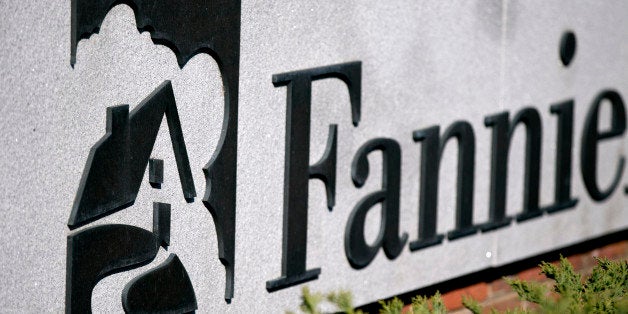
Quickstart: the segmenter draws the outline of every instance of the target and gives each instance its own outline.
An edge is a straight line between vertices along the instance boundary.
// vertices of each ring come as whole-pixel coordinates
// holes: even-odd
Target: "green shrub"
[[[540,265],[542,273],[548,278],[554,281],[552,292],[542,283],[528,282],[516,279],[505,279],[522,300],[537,304],[539,308],[524,312],[528,313],[628,313],[628,298],[626,294],[628,290],[628,261],[611,261],[607,259],[597,259],[597,264],[593,269],[592,273],[585,281],[573,268],[566,258],[561,257],[560,262],[556,265],[544,262]]]
[[[504,313],[529,313],[628,313],[628,261],[611,261],[607,259],[596,259],[597,263],[590,276],[586,280],[576,272],[568,260],[562,257],[557,265],[544,262],[540,265],[541,273],[554,282],[551,288],[546,284],[506,278],[504,279],[518,295],[521,300],[537,304],[533,309],[515,308]],[[352,314],[366,314],[361,311],[354,309],[351,292],[342,291],[325,295],[318,293],[311,293],[308,287],[304,287],[302,291],[302,302],[300,308],[303,313],[310,314],[321,314],[319,308],[322,302],[328,301],[338,312]],[[446,308],[438,291],[433,297],[414,296],[408,314],[446,313]],[[380,314],[400,314],[405,305],[398,297],[388,301],[380,301]],[[468,298],[463,298],[463,305],[473,313],[478,314],[485,312],[476,300]],[[500,313],[493,309],[489,309],[491,313]]]
[[[353,297],[351,292],[342,290],[338,292],[333,292],[326,295],[316,292],[312,293],[309,288],[306,286],[302,288],[302,293],[300,309],[303,313],[312,314],[320,314],[322,313],[320,309],[321,304],[326,301],[336,308],[337,312],[349,314],[366,314],[359,310],[355,310],[353,303]],[[291,311],[286,313],[292,313]]]

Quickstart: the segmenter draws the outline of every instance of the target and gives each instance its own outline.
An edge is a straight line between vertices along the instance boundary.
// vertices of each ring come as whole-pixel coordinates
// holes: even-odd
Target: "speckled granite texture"
[[[628,98],[628,3],[624,1],[416,1],[410,0],[364,1],[242,1],[242,14],[235,296],[231,305],[224,302],[224,270],[217,257],[217,243],[213,221],[198,199],[189,205],[182,198],[167,126],[164,122],[153,155],[166,161],[163,190],[152,189],[146,178],[134,206],[92,224],[125,223],[151,229],[152,201],[172,203],[172,244],[168,252],[161,250],[152,264],[103,279],[94,290],[93,299],[94,312],[121,312],[120,293],[130,279],[164,261],[170,252],[177,254],[187,269],[197,295],[199,313],[278,313],[298,307],[301,285],[269,294],[264,285],[281,274],[286,89],[272,87],[272,74],[356,60],[363,61],[362,121],[358,128],[352,127],[346,85],[332,79],[313,83],[311,161],[317,160],[324,151],[329,123],[339,124],[337,205],[331,213],[326,209],[324,185],[311,180],[310,189],[307,266],[323,268],[319,280],[308,283],[315,290],[351,289],[359,305],[493,266],[504,264],[628,227],[628,213],[622,185],[607,201],[596,203],[588,196],[581,180],[579,155],[583,121],[592,100],[602,89],[613,88]],[[148,33],[138,33],[131,8],[122,4],[111,9],[98,34],[79,43],[75,68],[70,67],[70,1],[34,1],[0,0],[0,198],[0,229],[3,242],[0,255],[0,312],[64,312],[67,221],[90,147],[105,133],[105,107],[121,104],[135,105],[166,79],[172,79],[197,191],[205,191],[202,168],[216,148],[222,121],[222,86],[216,62],[208,55],[198,55],[181,70],[171,49],[153,44]],[[541,205],[553,202],[556,118],[548,112],[551,104],[574,98],[575,102],[572,194],[581,200],[575,209],[414,252],[406,249],[392,262],[381,251],[367,269],[353,270],[344,255],[344,229],[351,210],[362,197],[380,187],[380,154],[370,156],[372,175],[361,190],[352,185],[349,168],[354,154],[365,141],[377,137],[395,138],[402,147],[401,230],[417,238],[420,145],[412,141],[412,131],[434,125],[444,127],[461,118],[471,123],[476,135],[475,223],[486,221],[488,214],[491,130],[484,126],[484,116],[506,110],[513,114],[522,107],[535,106],[541,114],[543,123]],[[442,162],[437,231],[446,232],[454,227],[456,145],[449,144]],[[516,132],[509,167],[508,214],[517,213],[522,203],[524,131]],[[618,158],[626,153],[625,138],[602,143],[598,180],[603,187],[610,183]],[[578,38],[578,51],[569,69],[561,66],[558,56],[559,36],[569,28]],[[373,241],[379,228],[378,209],[368,214],[366,239]],[[609,110],[603,110],[601,128],[608,127]]]

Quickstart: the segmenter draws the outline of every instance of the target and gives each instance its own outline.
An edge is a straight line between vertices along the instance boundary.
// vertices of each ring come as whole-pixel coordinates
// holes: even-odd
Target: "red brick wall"
[[[545,282],[552,282],[541,274],[538,266],[542,261],[549,262],[557,262],[561,256],[566,257],[578,272],[585,274],[590,273],[596,262],[594,257],[606,257],[613,260],[628,259],[628,229],[604,236],[530,258],[507,265],[481,271],[402,294],[397,297],[406,304],[410,304],[413,297],[418,295],[431,296],[437,292],[440,292],[449,311],[453,313],[470,313],[462,305],[462,296],[469,296],[477,300],[484,309],[494,308],[501,311],[521,306],[525,308],[533,305],[519,301],[517,294],[510,288],[502,278],[506,277]],[[382,306],[377,302],[358,307],[369,313],[378,313]]]
[[[448,309],[455,313],[469,313],[462,307],[462,296],[470,296],[479,301],[485,309],[494,308],[501,311],[515,308],[521,306],[525,308],[531,306],[525,302],[520,302],[517,295],[506,283],[503,279],[500,278],[489,282],[479,282],[444,293],[443,294],[443,300]],[[594,257],[606,257],[613,260],[624,259],[628,259],[628,240],[623,240],[618,242],[605,245],[601,247],[584,252],[566,256],[577,271],[584,274],[590,273],[595,263]],[[535,267],[508,274],[502,274],[505,276],[522,279],[522,280],[544,282],[549,280],[540,273],[540,267]],[[558,260],[544,260],[548,262],[555,262]]]

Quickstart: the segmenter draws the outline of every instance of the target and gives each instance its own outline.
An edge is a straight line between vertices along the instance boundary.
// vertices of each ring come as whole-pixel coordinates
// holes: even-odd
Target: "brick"
[[[468,310],[464,309],[462,302],[463,296],[468,296],[478,301],[487,313],[493,308],[499,311],[518,308],[529,309],[535,309],[537,305],[527,302],[520,301],[517,295],[504,280],[500,278],[489,283],[477,283],[473,285],[448,292],[442,295],[444,303],[449,311],[455,311],[455,313],[468,313]],[[573,266],[576,271],[582,274],[586,274],[591,272],[592,268],[596,263],[594,257],[607,257],[613,259],[620,259],[628,257],[628,240],[608,245],[587,252],[571,255],[566,257]],[[540,267],[534,267],[522,271],[510,277],[528,281],[540,282],[546,284],[550,287],[554,282],[546,278],[540,271]],[[404,308],[403,313],[410,313],[411,308],[409,305]],[[553,265],[558,265],[559,260],[551,261]],[[556,297],[556,295],[551,294],[550,297]]]
[[[577,255],[568,256],[567,258],[572,265],[576,271],[581,271],[586,269],[587,267],[586,262],[585,264],[585,259],[590,258],[588,254],[575,254]]]
[[[596,264],[596,260],[595,262],[594,256],[597,256],[598,252],[598,250],[593,250],[593,251],[586,253],[588,254],[582,254],[584,255],[582,259],[583,263],[582,271],[587,274]]]
[[[401,313],[404,314],[411,314],[412,312],[412,307],[410,303],[409,305],[405,305],[404,308],[403,308]]]
[[[504,295],[504,294],[512,292],[512,290],[505,280],[504,280],[500,278],[490,283],[489,296],[492,297]]]
[[[545,274],[544,276],[541,272],[541,271],[540,267],[535,267],[523,271],[517,274],[517,278],[522,280],[529,281],[534,281],[538,282],[546,280]]]
[[[483,304],[483,311],[486,313],[490,313],[492,309],[494,309],[501,312],[504,311],[522,307],[522,303],[519,299],[517,293],[512,293]]]
[[[596,250],[598,255],[595,256],[602,257],[606,257],[610,259],[616,259],[622,257],[626,254],[628,241],[623,241],[617,243],[611,244],[603,247],[598,250]]]
[[[479,283],[460,289],[451,291],[442,295],[443,301],[448,310],[453,310],[463,308],[462,301],[463,296],[471,297],[479,302],[486,300],[488,296],[488,283]]]
[[[473,314],[468,309],[464,308],[460,309],[446,312],[449,314]]]
[[[536,313],[540,313],[540,306],[537,304],[525,301],[521,301],[521,308]]]

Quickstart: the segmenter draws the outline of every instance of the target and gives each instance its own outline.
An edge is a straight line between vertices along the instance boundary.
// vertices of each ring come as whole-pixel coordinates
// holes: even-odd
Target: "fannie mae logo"
[[[381,188],[366,195],[351,208],[342,209],[348,212],[343,244],[347,263],[355,269],[364,269],[382,250],[388,259],[395,260],[406,247],[412,252],[481,233],[508,227],[514,222],[523,223],[575,207],[579,200],[572,193],[572,171],[575,100],[568,99],[552,103],[549,113],[557,118],[554,201],[542,206],[539,199],[542,138],[542,115],[535,107],[526,107],[513,114],[501,112],[485,116],[486,135],[491,139],[490,192],[486,200],[489,221],[473,222],[476,132],[467,120],[454,121],[441,132],[441,126],[419,126],[407,133],[416,144],[421,163],[419,174],[417,238],[413,239],[399,225],[400,209],[400,196],[402,169],[401,146],[396,139],[380,137],[367,140],[354,154],[349,172],[355,188],[361,189],[369,178],[369,156],[376,151],[382,159]],[[106,134],[92,145],[70,215],[68,226],[73,232],[68,236],[66,290],[66,313],[90,313],[93,288],[106,276],[147,265],[154,260],[160,248],[169,248],[171,232],[171,204],[157,202],[153,204],[153,231],[122,224],[89,225],[101,218],[133,206],[146,173],[151,187],[159,190],[164,180],[164,161],[151,156],[162,120],[167,123],[183,198],[190,203],[196,202],[197,192],[191,173],[200,169],[191,169],[177,104],[170,81],[165,81],[130,111],[128,105],[108,107]],[[174,52],[181,69],[196,54],[205,53],[214,58],[220,70],[224,92],[224,117],[218,146],[202,170],[207,184],[200,200],[213,218],[218,238],[218,256],[225,269],[225,298],[229,303],[234,296],[236,221],[236,173],[240,36],[240,0],[216,0],[168,1],[162,0],[72,0],[71,63],[75,65],[78,42],[97,32],[110,9],[121,3],[127,4],[134,12],[138,30],[149,32],[154,43],[166,46]],[[328,210],[334,210],[336,196],[337,159],[339,131],[336,124],[329,125],[326,148],[321,160],[310,162],[311,95],[314,81],[330,78],[342,80],[350,97],[344,101],[355,128],[359,128],[361,119],[362,62],[355,61],[272,75],[272,85],[287,90],[284,185],[282,265],[280,276],[266,281],[266,291],[272,292],[317,279],[323,268],[306,268],[309,183],[312,179],[321,180],[325,187]],[[595,201],[603,201],[616,191],[623,175],[624,157],[620,156],[604,161],[618,164],[611,183],[604,187],[598,183],[599,143],[624,135],[626,127],[626,111],[620,92],[604,88],[592,101],[587,111],[580,144],[580,173],[589,196]],[[128,312],[154,312],[187,313],[197,309],[196,294],[183,262],[174,252],[161,264],[131,280],[121,292],[123,309]],[[437,232],[439,172],[444,151],[449,142],[458,144],[458,156],[454,228],[445,233]],[[508,216],[506,209],[508,162],[513,135],[516,129],[525,129],[523,205],[518,215]],[[576,38],[573,32],[565,31],[559,44],[557,65],[567,71],[576,54]],[[363,235],[367,213],[381,205],[381,222],[376,240],[368,242]],[[610,107],[611,121],[607,129],[599,129],[599,114],[603,106]]]
[[[234,277],[236,165],[240,32],[240,0],[203,0],[181,1],[149,0],[72,0],[71,59],[72,67],[76,62],[76,53],[78,42],[98,32],[108,12],[117,4],[126,4],[133,9],[139,32],[148,31],[154,43],[164,45],[174,51],[181,69],[195,54],[206,53],[213,57],[219,66],[225,91],[224,104],[224,120],[218,147],[203,169],[207,182],[202,201],[214,220],[218,237],[218,255],[226,270],[225,299],[229,301],[233,296]],[[150,185],[159,190],[164,179],[164,160],[150,158],[162,120],[166,119],[180,179],[183,197],[189,202],[194,202],[197,193],[192,176],[183,132],[171,83],[166,80],[130,112],[128,105],[108,107],[106,134],[91,148],[67,226],[72,230],[87,225],[103,217],[134,205],[144,174],[148,168]],[[93,288],[104,277],[148,264],[155,258],[160,247],[167,248],[170,244],[171,204],[155,202],[153,206],[153,231],[128,225],[109,224],[81,229],[68,236],[66,282],[66,313],[86,313],[92,310],[91,301]],[[162,264],[140,275],[127,284],[122,293],[122,304],[126,312],[154,312],[187,313],[197,309],[196,295],[183,263],[174,252]]]

